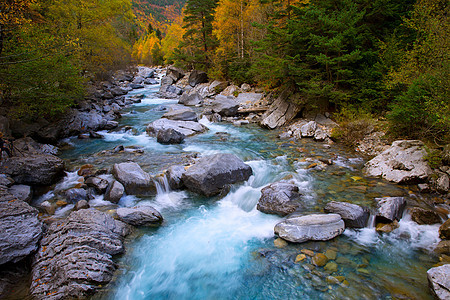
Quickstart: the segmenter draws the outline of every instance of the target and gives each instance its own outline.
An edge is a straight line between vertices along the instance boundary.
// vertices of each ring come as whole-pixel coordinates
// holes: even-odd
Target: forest
[[[367,118],[382,120],[392,134],[399,137],[426,139],[438,145],[448,143],[450,132],[449,75],[449,3],[443,0],[401,0],[397,1],[377,0],[322,0],[191,0],[187,1],[181,14],[166,22],[150,22],[143,25],[136,17],[130,0],[99,1],[73,0],[8,0],[2,2],[0,16],[0,97],[2,104],[12,106],[11,113],[23,118],[58,115],[85,95],[87,82],[108,78],[115,70],[137,63],[149,65],[174,65],[187,69],[198,69],[208,72],[210,78],[230,81],[236,84],[248,83],[276,93],[287,89],[296,95],[295,99],[317,109],[335,112],[336,118],[345,121]],[[172,3],[168,7],[172,9],[181,3]]]

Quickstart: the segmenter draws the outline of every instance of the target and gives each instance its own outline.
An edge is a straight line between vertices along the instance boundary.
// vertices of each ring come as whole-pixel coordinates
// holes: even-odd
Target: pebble
[[[289,244],[286,241],[280,238],[278,238],[274,240],[274,246],[277,248],[283,248],[287,246]]]
[[[335,260],[337,256],[337,252],[333,250],[329,249],[325,252],[325,256],[330,260]]]
[[[337,272],[338,270],[338,265],[334,262],[329,262],[325,265],[324,269],[331,272]]]
[[[296,256],[295,263],[301,262],[302,261],[306,259],[306,255],[304,254],[300,254]]]
[[[328,258],[322,253],[316,253],[312,259],[312,263],[316,266],[321,267],[325,265],[328,261]]]

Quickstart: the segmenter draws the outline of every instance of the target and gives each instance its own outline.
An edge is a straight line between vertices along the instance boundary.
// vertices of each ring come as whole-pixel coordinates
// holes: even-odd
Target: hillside
[[[153,27],[158,28],[165,24],[170,23],[178,16],[181,14],[181,11],[186,1],[187,0],[133,0],[133,10],[142,28],[147,28],[148,24],[151,23]]]

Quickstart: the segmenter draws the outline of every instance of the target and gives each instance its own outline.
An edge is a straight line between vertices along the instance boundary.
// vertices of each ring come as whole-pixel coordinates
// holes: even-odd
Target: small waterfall
[[[375,228],[375,215],[372,213],[370,213],[367,224],[366,225],[367,228]]]
[[[165,173],[164,173],[159,176],[156,177],[154,181],[157,191],[157,195],[161,195],[170,193],[171,191],[167,176],[166,175]]]

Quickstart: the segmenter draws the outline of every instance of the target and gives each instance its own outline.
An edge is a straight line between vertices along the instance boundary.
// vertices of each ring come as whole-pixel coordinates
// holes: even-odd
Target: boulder
[[[434,224],[441,223],[441,219],[437,213],[431,210],[418,207],[415,207],[410,210],[411,219],[420,225],[429,225]]]
[[[112,88],[111,87],[110,91],[112,95],[116,97],[125,95],[129,92],[128,91],[121,88],[117,86],[116,86]]]
[[[399,221],[402,217],[403,211],[406,206],[406,202],[405,198],[401,197],[387,197],[383,198],[376,198],[375,201],[377,202],[376,217],[375,219],[377,223],[391,223],[395,220]]]
[[[173,78],[166,76],[164,76],[161,80],[161,87],[165,86],[172,85],[174,82]]]
[[[3,185],[5,187],[10,187],[15,183],[13,179],[9,176],[5,174],[0,174],[0,189]]]
[[[32,268],[30,293],[34,299],[42,300],[73,299],[83,299],[94,293],[99,286],[107,284],[113,277],[117,266],[113,259],[113,256],[124,252],[123,238],[132,231],[129,226],[107,214],[91,208],[72,212],[67,218],[52,223],[41,242],[40,247],[35,256]]]
[[[259,200],[257,205],[257,209],[262,212],[270,214],[277,214],[281,216],[285,216],[295,211],[302,206],[301,199],[301,195],[297,186],[293,184],[285,182],[276,182],[266,187],[261,190],[261,196]]]
[[[14,147],[16,151],[16,153],[19,152],[19,154],[44,154],[57,155],[58,153],[58,147],[52,145],[46,144],[42,144],[37,142],[30,137],[23,137],[25,138],[18,139],[14,141]],[[25,155],[20,155],[23,156]]]
[[[199,84],[208,82],[208,74],[202,71],[194,70],[190,73],[189,77],[188,82],[190,86],[194,87]]]
[[[144,80],[144,84],[151,85],[157,85],[158,83],[159,82],[155,79],[151,78],[147,78]]]
[[[132,83],[137,84],[142,84],[144,80],[145,79],[141,76],[136,76],[132,82]]]
[[[434,172],[433,177],[436,178],[432,180],[434,186],[437,192],[444,194],[448,193],[449,192],[450,182],[449,177],[446,173],[442,172]]]
[[[138,206],[140,207],[126,208],[117,208],[117,214],[120,220],[128,224],[135,226],[143,226],[160,225],[164,219],[161,215],[157,210],[150,206]]]
[[[8,190],[9,194],[10,193],[16,198],[22,201],[29,203],[31,202],[33,194],[32,188],[30,186],[26,185],[12,185]]]
[[[324,241],[329,240],[341,234],[345,228],[344,222],[338,214],[311,214],[313,215],[297,216],[288,218],[277,224],[274,229],[275,234],[288,241],[298,243],[309,241],[311,240],[316,241]]]
[[[263,94],[261,93],[250,93],[244,92],[246,93],[241,93],[237,96],[236,100],[241,106],[242,107],[248,108],[251,107],[257,103],[263,98]]]
[[[210,84],[208,89],[211,96],[215,95],[221,92],[228,86],[228,82],[224,81],[219,81],[215,80]]]
[[[440,226],[439,231],[439,237],[444,240],[450,240],[450,219],[448,219]]]
[[[327,213],[332,213],[340,215],[344,221],[346,228],[362,228],[366,227],[369,217],[369,211],[357,205],[346,202],[341,202],[331,201],[325,206],[324,211]]]
[[[174,83],[175,82],[184,77],[185,75],[184,71],[180,69],[173,66],[169,66],[167,69],[166,76],[167,76],[173,79]]]
[[[199,93],[195,92],[188,93],[186,92],[182,94],[178,102],[180,104],[182,104],[188,106],[194,106],[203,104],[203,99]]]
[[[89,178],[85,180],[85,184],[89,187],[90,187],[94,188],[97,193],[100,194],[104,194],[109,184],[108,181],[102,178],[96,177],[89,177]]]
[[[424,148],[424,144],[420,141],[416,140],[403,140],[401,141],[396,141],[387,149],[373,159],[366,163],[364,170],[368,176],[381,176],[385,179],[393,182],[402,184],[419,183],[424,181],[431,175],[432,171],[425,159],[427,153]]]
[[[235,94],[239,92],[239,87],[238,87],[234,85],[231,85],[227,87],[219,94],[227,97],[230,96],[235,96]]]
[[[317,124],[315,121],[311,121],[301,127],[301,133],[302,137],[314,137],[317,128]]]
[[[241,86],[241,90],[244,92],[249,92],[251,90],[251,86],[249,84],[245,83],[244,82]]]
[[[64,176],[64,161],[57,157],[52,155],[30,155],[25,157],[15,157],[3,159],[0,163],[0,173],[6,174],[13,178],[17,184],[36,185],[50,185],[56,182]]]
[[[142,89],[146,87],[142,84],[130,83],[129,86],[131,89]]]
[[[226,185],[235,183],[247,180],[252,174],[252,169],[236,156],[232,154],[215,154],[217,155],[206,156],[201,158],[182,175],[182,180],[185,186],[191,191],[199,193],[208,196],[218,195]]]
[[[128,195],[154,195],[156,192],[156,187],[150,175],[142,170],[140,166],[137,163],[131,162],[116,164],[113,166],[112,173],[117,181],[118,181],[123,185],[125,190]]]
[[[188,108],[182,108],[180,109],[175,109],[168,112],[163,115],[162,118],[165,118],[170,120],[185,121],[196,121],[198,120],[197,115],[192,109]]]
[[[432,268],[427,271],[427,276],[430,287],[437,299],[446,300],[450,299],[450,264],[446,264],[441,266]]]
[[[84,200],[79,200],[81,201],[78,201],[75,205],[74,209],[75,211],[83,209],[87,209],[90,208],[90,204],[89,206],[88,201]]]
[[[178,132],[183,134],[186,136],[190,136],[201,133],[206,132],[207,128],[201,124],[197,122],[189,121],[180,121],[170,120],[163,118],[150,123],[147,127],[147,133],[151,136],[157,135],[160,130],[173,129]]]
[[[42,223],[38,219],[38,211],[26,203],[16,198],[4,188],[0,188],[0,250],[0,265],[10,262],[18,262],[36,250],[43,231]]]
[[[288,122],[295,118],[302,108],[298,105],[288,102],[284,92],[270,107],[263,115],[261,119],[261,126],[266,127],[270,129],[274,129],[284,125]]]
[[[163,144],[180,144],[184,142],[185,136],[185,135],[171,128],[167,128],[169,129],[163,129],[158,131],[157,138],[157,142]]]
[[[67,201],[67,202],[75,204],[76,203],[79,201],[84,200],[88,200],[88,194],[86,190],[81,188],[71,188],[65,192],[65,197]]]
[[[237,114],[239,107],[239,103],[236,102],[233,97],[229,96],[228,97],[221,95],[217,95],[211,106],[213,112],[219,114],[223,116],[233,116]]]
[[[181,189],[184,185],[182,181],[182,175],[186,172],[186,168],[184,166],[180,165],[176,165],[169,167],[167,171],[166,172],[166,177],[167,175],[169,185],[171,189]]]
[[[113,203],[118,203],[122,197],[124,193],[125,190],[123,185],[118,181],[114,180],[114,181],[110,183],[105,193],[104,198],[104,199]]]

